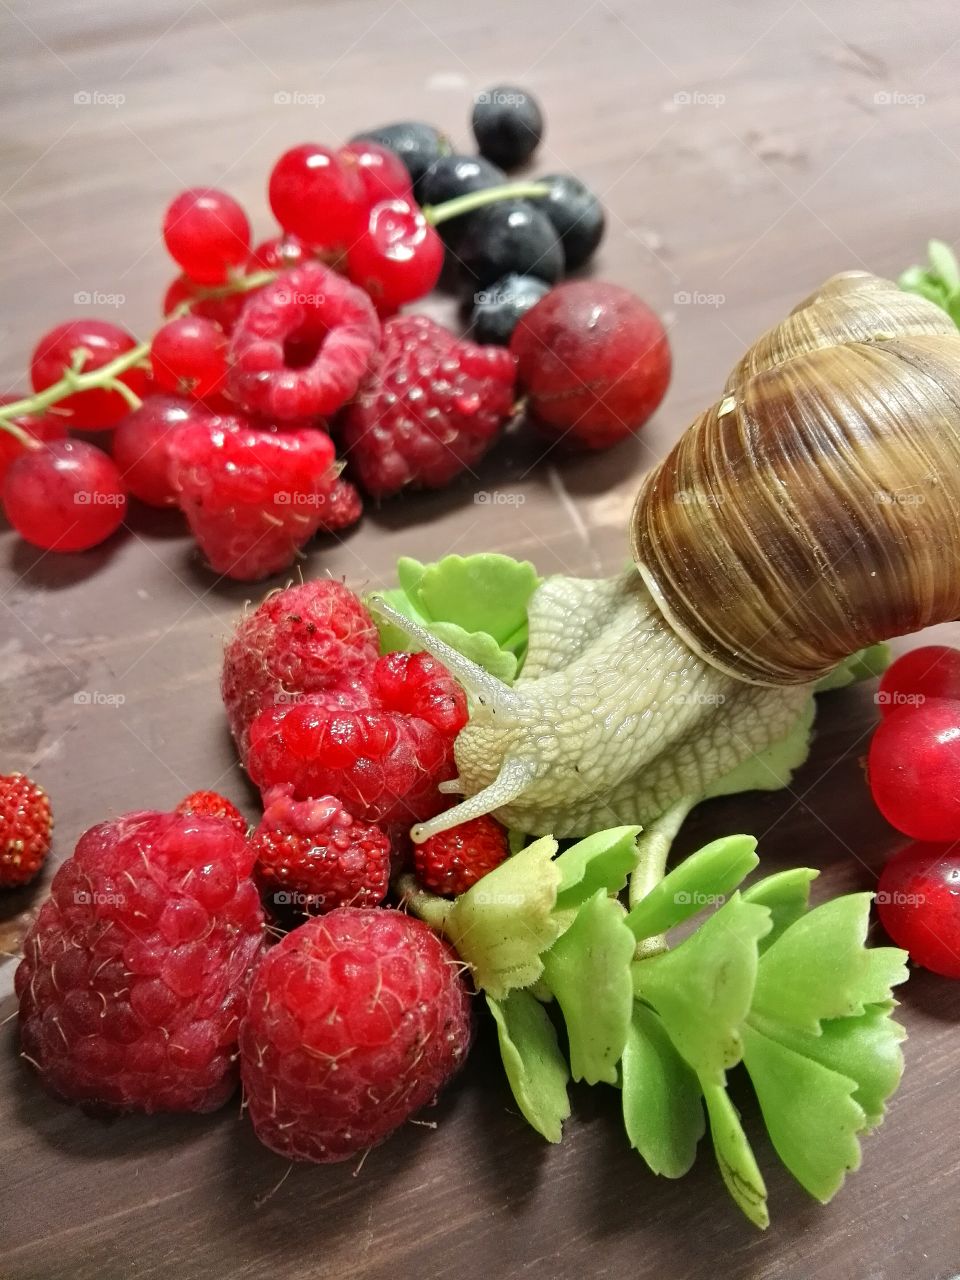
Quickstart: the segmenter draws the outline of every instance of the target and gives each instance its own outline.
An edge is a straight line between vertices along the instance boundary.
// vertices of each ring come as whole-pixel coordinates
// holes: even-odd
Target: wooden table
[[[960,16],[949,0],[745,4],[732,0],[644,7],[621,0],[490,0],[471,5],[432,0],[255,5],[248,0],[155,0],[149,3],[0,0],[5,68],[0,166],[0,391],[20,389],[32,343],[49,325],[93,310],[148,334],[170,271],[157,236],[161,207],[181,185],[223,184],[245,202],[267,235],[264,182],[273,157],[305,136],[330,141],[395,117],[434,119],[466,147],[470,95],[506,77],[540,94],[550,122],[540,170],[572,169],[602,195],[611,217],[596,273],[638,289],[668,320],[677,363],[673,389],[642,439],[596,459],[548,457],[525,434],[507,441],[482,465],[480,482],[373,510],[353,535],[313,546],[303,571],[343,575],[354,586],[389,582],[395,556],[497,548],[534,559],[543,572],[608,573],[626,557],[625,520],[638,475],[709,400],[746,344],[832,271],[857,266],[892,275],[921,256],[928,235],[957,236]],[[17,1060],[12,1022],[2,1033],[0,1120],[0,1272],[6,1280],[181,1277],[614,1277],[943,1280],[959,1271],[957,1054],[960,987],[917,972],[904,995],[908,1072],[883,1130],[866,1142],[863,1168],[827,1209],[810,1202],[758,1142],[774,1220],[763,1236],[728,1201],[708,1150],[681,1184],[654,1179],[626,1146],[611,1090],[575,1090],[576,1115],[560,1148],[547,1148],[516,1114],[486,1028],[464,1075],[429,1116],[436,1128],[411,1126],[362,1165],[291,1169],[257,1144],[234,1104],[214,1118],[92,1120],[47,1098]],[[3,534],[1,768],[27,768],[51,790],[58,816],[56,858],[65,858],[82,829],[112,813],[170,804],[196,786],[219,787],[254,815],[254,797],[234,761],[216,691],[222,638],[253,589],[213,580],[175,519],[135,511],[124,534],[85,556],[43,556]],[[875,715],[869,686],[832,695],[822,707],[814,753],[788,793],[713,803],[695,814],[682,837],[683,852],[720,833],[746,829],[760,836],[765,870],[803,862],[821,867],[818,895],[868,887],[898,839],[874,812],[863,781],[862,758]],[[4,947],[12,954],[50,876],[33,890],[6,896],[0,906]],[[1,1018],[12,1012],[12,961],[0,968]],[[474,502],[476,487],[511,495],[511,505]],[[748,1131],[758,1135],[757,1116],[744,1096]],[[449,297],[430,309],[453,320]]]

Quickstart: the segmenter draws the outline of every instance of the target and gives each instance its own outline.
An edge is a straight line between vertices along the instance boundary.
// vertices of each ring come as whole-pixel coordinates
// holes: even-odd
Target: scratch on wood
[[[574,530],[586,548],[594,571],[598,573],[602,570],[602,562],[591,540],[589,529],[583,519],[577,506],[566,487],[556,466],[551,466],[548,471],[550,487],[567,515]]]

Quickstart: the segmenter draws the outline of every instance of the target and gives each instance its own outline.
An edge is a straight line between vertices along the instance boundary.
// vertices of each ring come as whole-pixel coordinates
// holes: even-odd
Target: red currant
[[[219,298],[206,298],[201,295],[197,286],[185,276],[179,276],[172,281],[165,294],[162,310],[164,317],[168,317],[183,303],[190,302],[189,313],[213,321],[227,334],[231,333],[245,303],[250,296],[250,292],[231,293]]]
[[[154,380],[161,389],[179,394],[189,394],[199,398],[216,394],[222,389],[227,373],[227,338],[219,327],[211,321],[197,316],[187,315],[166,324],[155,334],[151,347],[151,363]]]
[[[408,170],[397,154],[386,147],[372,141],[360,139],[348,143],[339,150],[338,155],[345,163],[356,167],[365,196],[365,203],[369,206],[386,199],[412,199],[412,184]]]
[[[897,708],[883,719],[873,736],[868,757],[869,781],[874,800],[884,817],[901,832],[915,839],[927,841],[947,841],[960,838],[960,701],[929,698],[922,706]]]
[[[920,705],[928,698],[960,699],[960,649],[939,645],[929,645],[912,650],[898,658],[882,676],[876,700],[883,716],[899,707]]]
[[[330,148],[307,142],[281,155],[270,176],[268,192],[270,205],[277,220],[286,232],[297,236],[314,248],[329,251],[342,251],[352,243],[362,223],[365,204],[364,190],[355,165],[347,165]]]
[[[169,447],[173,434],[187,422],[193,420],[205,410],[184,400],[166,396],[152,396],[147,398],[139,409],[132,412],[119,424],[113,438],[113,457],[122,475],[123,481],[130,493],[148,505],[162,507],[177,505],[177,497],[169,477]]]
[[[908,951],[914,963],[944,976],[960,979],[960,850],[948,845],[915,843],[897,852],[887,863],[880,876],[876,901],[878,914],[883,927],[894,942]]]
[[[66,434],[66,420],[55,412],[42,415],[23,415],[12,419],[13,424],[36,440],[43,442],[63,438]],[[0,486],[11,463],[25,451],[25,447],[16,436],[5,430],[0,424]],[[0,397],[0,405],[12,403],[23,397],[17,396]]]
[[[81,349],[88,353],[81,369],[85,373],[99,369],[137,345],[133,337],[118,326],[106,321],[90,319],[66,322],[47,332],[40,340],[31,356],[31,381],[35,391],[42,391],[59,380],[71,365],[75,351]],[[120,393],[106,388],[96,388],[71,394],[57,402],[57,410],[72,414],[68,426],[89,429],[111,428],[130,411],[130,406]],[[147,386],[147,375],[145,369],[133,367],[117,378],[141,398]]]
[[[394,199],[379,202],[369,212],[366,229],[346,251],[349,277],[369,293],[382,313],[391,313],[404,304],[424,296],[436,285],[443,265],[444,249],[438,234],[426,221],[421,211],[411,200]]]
[[[256,270],[281,271],[297,265],[312,256],[308,246],[296,236],[287,234],[276,236],[263,241],[254,249],[251,261],[251,269]]]
[[[224,192],[208,188],[193,188],[181,192],[166,209],[163,222],[163,236],[168,252],[190,279],[200,284],[215,285],[226,281],[231,270],[245,263],[249,254],[251,238],[249,220],[238,202]]]
[[[126,513],[127,500],[119,470],[112,459],[94,445],[78,440],[65,439],[53,441],[41,449],[27,452],[13,462],[8,471],[3,486],[3,505],[10,523],[25,540],[42,549],[66,552],[86,550],[100,543],[119,527]]]

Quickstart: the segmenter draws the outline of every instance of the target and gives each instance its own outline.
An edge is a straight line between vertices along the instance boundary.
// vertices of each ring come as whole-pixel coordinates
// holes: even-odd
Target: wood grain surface
[[[960,14],[952,1],[705,0],[664,6],[617,0],[345,0],[319,4],[233,0],[1,0],[0,275],[0,393],[20,390],[33,341],[51,324],[93,311],[149,334],[171,271],[158,239],[160,210],[181,185],[222,184],[245,202],[266,235],[265,176],[277,153],[302,139],[332,140],[402,116],[436,121],[466,148],[471,95],[499,80],[520,81],[543,99],[549,132],[533,170],[573,170],[604,197],[610,229],[594,271],[636,289],[667,318],[675,355],[675,380],[663,408],[638,440],[600,458],[561,457],[521,431],[504,441],[469,481],[437,495],[385,504],[348,537],[311,546],[303,572],[342,575],[356,588],[389,582],[396,555],[498,549],[534,559],[543,572],[612,572],[626,557],[625,521],[638,476],[715,393],[746,344],[831,272],[857,266],[892,275],[921,256],[928,235],[956,238],[960,208]],[[627,1148],[611,1089],[580,1089],[562,1146],[546,1147],[515,1112],[486,1027],[464,1074],[428,1115],[355,1167],[290,1167],[257,1144],[236,1103],[212,1118],[92,1120],[47,1098],[18,1060],[12,1021],[0,1033],[0,1275],[5,1280],[477,1277],[655,1277],[659,1280],[946,1280],[960,1271],[958,1064],[960,986],[917,972],[904,993],[908,1072],[881,1132],[866,1141],[863,1166],[828,1208],[813,1204],[779,1167],[765,1140],[756,1143],[771,1195],[772,1228],[759,1234],[730,1203],[706,1146],[692,1174],[677,1184],[654,1178]],[[133,808],[168,807],[189,789],[217,786],[254,815],[254,796],[234,761],[216,692],[222,637],[252,590],[213,578],[175,518],[135,511],[123,532],[98,551],[58,559],[0,534],[0,769],[27,768],[51,791],[57,812],[56,860],[93,821]],[[787,793],[714,802],[695,813],[681,839],[683,853],[717,834],[746,829],[760,836],[764,871],[804,862],[822,868],[817,895],[875,886],[877,869],[898,841],[870,805],[861,762],[875,714],[870,686],[824,700],[813,755]],[[53,869],[39,884],[0,903],[1,946],[12,956]],[[0,1021],[12,1013],[12,962],[0,967]],[[430,301],[435,315],[455,320],[454,298]],[[744,1093],[747,1130],[759,1139],[758,1116]]]

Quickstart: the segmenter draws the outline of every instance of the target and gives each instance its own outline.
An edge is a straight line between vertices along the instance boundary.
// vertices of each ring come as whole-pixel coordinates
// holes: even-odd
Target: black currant
[[[503,170],[482,157],[452,154],[441,157],[427,170],[422,179],[419,194],[423,203],[430,206],[442,204],[459,196],[499,185],[507,179]]]
[[[556,283],[562,276],[564,265],[563,249],[549,219],[530,202],[522,200],[506,200],[482,207],[465,217],[456,237],[455,250],[458,260],[481,288],[509,274],[533,275],[549,284]]]
[[[539,105],[530,93],[515,86],[497,85],[477,95],[472,115],[472,127],[481,155],[508,171],[521,165],[533,154],[543,137],[544,121]]]
[[[421,122],[404,121],[362,131],[351,137],[350,142],[365,140],[373,141],[394,151],[404,163],[416,188],[425,173],[440,157],[451,153],[452,147],[447,137],[433,126]]]
[[[564,250],[566,271],[571,271],[582,265],[592,256],[602,239],[605,228],[605,217],[603,208],[596,196],[575,176],[564,174],[555,174],[536,179],[551,187],[549,195],[538,200],[537,206],[548,217],[561,241]]]
[[[508,345],[515,327],[521,316],[538,302],[552,286],[535,276],[511,274],[484,288],[477,290],[472,296],[473,307],[470,318],[472,339],[481,344]]]

